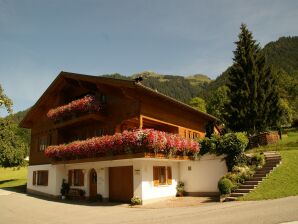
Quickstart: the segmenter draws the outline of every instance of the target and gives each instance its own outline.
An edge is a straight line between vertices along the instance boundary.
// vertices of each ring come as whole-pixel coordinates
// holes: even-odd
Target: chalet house
[[[21,123],[21,127],[31,129],[31,145],[27,189],[28,193],[57,197],[61,195],[60,191],[63,180],[69,183],[71,189],[80,189],[85,198],[96,198],[100,197],[106,200],[128,202],[135,196],[141,198],[144,203],[176,195],[176,186],[179,180],[184,182],[187,195],[211,195],[218,194],[217,182],[227,171],[225,163],[221,158],[210,155],[205,155],[194,161],[193,157],[198,151],[198,144],[193,140],[205,137],[205,128],[207,124],[214,123],[217,119],[210,115],[194,109],[187,105],[144,86],[138,81],[124,80],[61,72],[28,113]]]

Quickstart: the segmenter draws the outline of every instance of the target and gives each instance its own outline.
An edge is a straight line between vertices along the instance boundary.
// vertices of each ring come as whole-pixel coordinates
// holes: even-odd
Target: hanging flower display
[[[196,156],[199,152],[199,143],[193,140],[182,138],[181,136],[151,129],[138,129],[131,131],[125,131],[122,133],[117,133],[113,135],[109,135],[100,137],[96,137],[81,141],[75,141],[68,144],[49,146],[45,151],[45,155],[50,158],[56,160],[65,160],[100,157],[111,155],[120,155],[132,153],[146,152],[148,153],[163,154],[167,156],[180,156],[184,155],[189,156]]]
[[[74,113],[89,112],[95,112],[100,111],[101,107],[101,105],[99,101],[92,95],[87,95],[81,99],[75,100],[65,105],[57,107],[58,108],[51,109],[48,111],[47,116],[49,118],[56,121],[62,118],[68,117]]]

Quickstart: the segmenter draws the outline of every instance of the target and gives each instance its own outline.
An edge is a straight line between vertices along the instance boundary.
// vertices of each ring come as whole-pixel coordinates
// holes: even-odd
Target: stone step
[[[281,157],[266,157],[265,160],[268,161],[272,161],[270,160],[274,161],[277,160],[281,160]]]
[[[280,163],[281,160],[267,160],[266,159],[265,164],[272,163],[276,163],[274,164],[279,163]]]
[[[253,178],[256,177],[260,177],[264,178],[268,175],[265,173],[263,173],[259,174],[255,173],[253,176]]]
[[[228,197],[226,198],[225,198],[224,202],[232,201],[236,201],[238,199],[235,197]]]
[[[271,172],[269,171],[264,170],[266,171],[263,170],[258,170],[254,173],[257,174],[268,174]]]
[[[242,184],[245,185],[258,185],[260,181],[253,181],[249,180],[244,183]]]
[[[240,185],[238,189],[253,189],[258,185]]]
[[[265,161],[280,161],[281,159],[281,157],[265,157]]]
[[[274,169],[276,167],[274,166],[266,166],[268,167],[263,167],[257,171],[270,171]]]
[[[252,177],[254,178],[250,178],[249,181],[262,181],[263,179],[263,177]]]
[[[247,193],[231,193],[230,196],[233,197],[240,197],[246,194]]]
[[[236,189],[233,193],[248,193],[255,188],[251,189],[238,189],[240,188]]]

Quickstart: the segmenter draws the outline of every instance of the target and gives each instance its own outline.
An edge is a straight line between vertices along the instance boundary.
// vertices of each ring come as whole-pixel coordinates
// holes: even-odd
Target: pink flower
[[[100,103],[94,96],[90,95],[87,95],[81,99],[75,100],[65,105],[52,109],[49,110],[47,114],[47,117],[53,120],[58,120],[56,119],[62,118],[68,116],[73,112],[86,112],[90,111],[95,112],[100,111],[101,107]]]
[[[167,155],[171,154],[171,156],[180,155],[187,155],[191,156],[199,152],[199,145],[196,141],[183,138],[178,135],[150,129],[139,129],[131,131],[125,131],[122,133],[118,133],[108,136],[96,137],[81,141],[75,141],[71,143],[54,146],[49,146],[45,151],[45,155],[50,158],[57,160],[62,160],[82,158],[86,158],[99,157],[109,155],[118,155],[130,153],[144,152],[161,153]]]

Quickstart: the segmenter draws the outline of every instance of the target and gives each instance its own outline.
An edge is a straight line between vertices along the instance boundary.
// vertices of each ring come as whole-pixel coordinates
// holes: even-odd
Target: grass
[[[27,174],[28,172],[27,167],[23,167],[17,168],[19,167],[16,167],[12,168],[0,168],[0,188],[2,188],[8,190],[22,192],[26,189],[27,178]]]
[[[257,200],[272,199],[290,196],[298,195],[298,129],[288,129],[287,137],[284,136],[281,141],[275,144],[257,148],[250,150],[255,152],[262,151],[279,151],[282,157],[282,161],[281,165],[276,168],[270,175],[259,184],[257,188],[253,191],[238,200]]]

